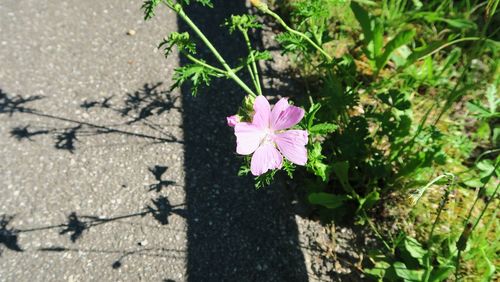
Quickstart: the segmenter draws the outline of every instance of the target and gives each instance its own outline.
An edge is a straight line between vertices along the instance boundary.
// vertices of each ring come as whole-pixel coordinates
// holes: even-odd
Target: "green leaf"
[[[397,276],[401,278],[405,281],[413,281],[418,282],[422,281],[424,272],[423,270],[413,270],[407,269],[406,265],[403,263],[398,261],[393,264],[393,267],[395,271]]]
[[[411,30],[407,30],[399,32],[392,40],[388,42],[384,49],[385,49],[383,54],[382,55],[382,56],[376,58],[377,65],[377,69],[379,70],[383,68],[386,64],[388,60],[392,53],[400,47],[407,44],[411,43],[416,33],[416,29],[409,29]]]
[[[415,239],[411,237],[407,236],[406,237],[404,241],[404,247],[406,251],[410,254],[410,256],[420,261],[428,252],[427,250],[423,249],[422,245]]]
[[[488,141],[490,137],[491,131],[490,127],[488,123],[488,122],[483,121],[481,122],[480,122],[477,128],[476,133],[475,135],[480,139],[486,141]]]
[[[329,178],[331,171],[331,167],[321,161],[326,158],[322,153],[321,143],[316,141],[308,151],[308,159],[307,166],[308,170],[313,172],[315,175],[321,177],[322,181],[327,182]]]
[[[481,105],[479,101],[470,101],[468,102],[467,103],[467,107],[469,111],[482,118],[487,118],[491,116],[491,114],[489,110]]]
[[[481,247],[480,249],[481,257],[484,261],[486,263],[487,269],[483,275],[483,281],[491,281],[496,271],[496,267],[495,266],[490,260],[487,256],[484,250],[485,249]]]
[[[238,29],[242,31],[243,32],[248,32],[249,29],[256,28],[260,28],[263,26],[257,20],[256,16],[243,14],[244,15],[231,15],[231,17],[225,21],[225,25],[229,28],[230,33],[231,33]]]
[[[189,33],[185,32],[181,33],[173,32],[159,44],[158,49],[164,49],[164,53],[166,57],[171,53],[174,46],[177,45],[180,51],[189,53],[194,54],[196,53],[196,47],[194,42],[190,38]]]
[[[310,203],[323,206],[330,209],[334,209],[340,207],[343,203],[345,201],[349,199],[346,195],[336,195],[320,192],[322,193],[311,193],[308,197]]]
[[[469,20],[461,18],[453,19],[440,18],[439,21],[442,21],[446,23],[450,26],[459,29],[477,29],[477,27],[475,23]]]
[[[446,280],[455,270],[455,266],[451,265],[440,265],[432,270],[432,271],[429,278],[429,282],[438,282]]]
[[[342,186],[346,192],[353,194],[355,194],[354,190],[350,184],[348,180],[349,162],[347,161],[343,161],[341,162],[337,162],[332,165],[332,168],[339,180]]]
[[[155,8],[161,3],[161,0],[146,0],[148,1],[144,1],[142,7],[141,7],[144,11],[144,19],[147,20],[151,18],[155,15],[154,12]]]
[[[256,61],[265,60],[263,61],[272,60],[272,56],[270,52],[266,50],[264,51],[262,51],[252,50],[253,59]],[[247,58],[247,62],[248,64],[252,63],[252,56],[249,55]]]
[[[440,76],[446,71],[451,68],[451,66],[458,62],[459,59],[462,53],[460,48],[456,47],[457,48],[453,48],[445,60],[445,61],[439,72],[438,76]]]
[[[500,103],[500,99],[497,95],[497,87],[493,84],[489,84],[487,90],[486,95],[488,103],[490,113],[495,114],[497,109],[497,107]]]
[[[376,261],[374,267],[369,269],[363,269],[364,273],[375,277],[378,278],[382,278],[384,277],[386,272],[391,266],[388,262],[384,261]]]
[[[362,209],[368,209],[372,207],[379,199],[380,201],[380,196],[378,192],[377,191],[373,191],[364,197],[359,199],[359,202],[360,204],[358,208],[358,211]]]
[[[366,43],[372,41],[372,36],[371,19],[367,11],[362,8],[359,4],[353,1],[350,6],[353,12],[356,19],[360,25],[365,38],[364,39]]]
[[[315,119],[315,116],[318,111],[321,107],[321,104],[317,103],[313,103],[315,104],[312,104],[307,113],[306,112],[303,120],[305,121],[305,125],[304,129],[308,129],[312,127]]]
[[[368,44],[368,50],[372,51],[371,52],[371,59],[375,61],[375,62],[381,58],[382,54],[384,34],[384,27],[382,21],[378,18],[373,18],[372,21],[373,28],[372,35],[373,39],[372,45]],[[372,48],[369,47],[371,46]]]
[[[412,54],[409,55],[407,59],[406,66],[408,66],[416,62],[417,61],[422,59],[433,53],[437,50],[441,48],[444,44],[447,44],[447,41],[436,41],[424,46],[419,47],[414,49],[412,53]]]
[[[211,0],[193,0],[198,3],[199,3],[204,6],[211,8],[213,8],[213,4]],[[189,5],[191,1],[192,0],[181,0],[184,4]]]
[[[174,89],[182,86],[185,82],[190,81],[192,85],[191,90],[193,96],[197,96],[199,86],[203,85],[208,86],[211,82],[212,77],[220,77],[220,75],[214,71],[201,65],[193,64],[189,64],[182,67],[176,68],[173,78],[175,82],[170,89]]]
[[[335,124],[329,123],[319,123],[321,124],[317,124],[308,129],[308,132],[312,134],[317,134],[322,135],[331,133],[335,132],[338,128],[339,127]]]
[[[282,49],[282,54],[292,53],[296,54],[300,53],[304,53],[308,49],[308,45],[306,43],[303,38],[295,34],[287,32],[286,32],[279,34],[276,38],[277,42],[281,45]]]

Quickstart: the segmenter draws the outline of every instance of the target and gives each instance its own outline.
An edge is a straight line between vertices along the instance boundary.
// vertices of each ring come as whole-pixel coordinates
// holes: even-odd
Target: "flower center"
[[[262,144],[274,144],[274,131],[270,130],[272,129],[267,128],[266,130],[265,128],[265,136],[262,142]]]

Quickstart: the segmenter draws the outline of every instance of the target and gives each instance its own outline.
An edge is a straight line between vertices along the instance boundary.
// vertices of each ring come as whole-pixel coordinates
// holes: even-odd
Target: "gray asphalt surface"
[[[187,29],[173,14],[163,8],[153,21],[143,22],[140,1],[119,0],[51,1],[21,0],[2,0],[0,7],[0,281],[306,281],[307,276],[297,237],[297,226],[288,205],[290,201],[280,186],[255,191],[251,179],[236,177],[240,162],[234,153],[234,139],[230,128],[225,127],[225,117],[234,113],[243,96],[231,82],[220,82],[194,99],[187,90],[168,92],[174,67],[187,63],[174,54],[167,61],[156,49],[158,42],[171,31]],[[215,1],[216,9],[209,11],[197,7],[189,8],[193,18],[234,63],[245,49],[240,39],[229,39],[219,27],[225,17],[246,11],[242,1]]]

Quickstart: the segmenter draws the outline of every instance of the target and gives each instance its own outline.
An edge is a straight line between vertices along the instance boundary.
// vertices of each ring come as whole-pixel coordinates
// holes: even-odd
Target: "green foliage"
[[[362,29],[364,37],[363,41],[365,46],[365,53],[369,59],[376,73],[380,72],[387,63],[391,55],[400,47],[410,44],[415,36],[417,30],[413,29],[403,30],[398,33],[389,41],[384,46],[384,33],[385,29],[384,24],[381,18],[371,15],[358,4],[355,2],[351,2],[351,8]]]
[[[345,201],[349,199],[346,195],[333,195],[329,193],[311,193],[308,197],[309,202],[313,204],[320,205],[330,209],[334,209],[342,206]]]
[[[191,84],[191,92],[194,97],[198,94],[199,87],[204,85],[209,86],[213,77],[220,77],[220,75],[214,71],[202,65],[196,64],[189,64],[175,69],[175,73],[173,78],[175,82],[170,89],[174,89],[182,86],[184,83],[189,81]]]
[[[398,236],[398,241],[395,247],[395,256],[389,256],[382,254],[372,255],[374,262],[374,266],[365,270],[365,273],[376,279],[387,281],[445,281],[456,268],[453,263],[458,251],[455,248],[452,252],[444,253],[435,253],[426,248],[417,240],[403,233]],[[435,264],[430,264],[432,256]]]
[[[194,0],[194,2],[196,2],[206,7],[213,8],[213,4],[211,0]],[[189,5],[191,2],[191,0],[181,0],[182,3],[186,5]]]
[[[442,281],[466,277],[473,281],[495,279],[498,243],[493,243],[500,233],[497,220],[500,134],[498,89],[500,74],[497,9],[499,0],[491,0],[471,6],[472,1],[451,1],[387,0],[379,1],[285,0],[282,11],[290,17],[284,20],[273,10],[260,6],[259,11],[276,20],[283,29],[277,37],[282,53],[290,56],[293,69],[304,85],[304,97],[297,97],[298,102],[309,100],[311,105],[297,128],[307,130],[309,138],[307,146],[308,160],[305,167],[297,166],[285,159],[282,170],[305,194],[305,199],[322,219],[346,219],[368,227],[384,248],[368,254],[372,265],[364,265],[363,272],[373,278],[384,281]],[[194,96],[202,86],[208,86],[214,78],[233,79],[248,95],[238,114],[248,122],[252,117],[252,104],[256,94],[262,93],[256,61],[272,59],[270,52],[252,48],[249,32],[262,26],[254,15],[236,15],[226,20],[225,24],[231,33],[237,30],[243,35],[249,52],[232,69],[200,30],[192,29],[219,63],[218,68],[197,57],[196,48],[188,33],[173,33],[159,45],[169,55],[174,45],[191,63],[175,70],[173,88],[189,82]],[[191,26],[195,26],[182,9],[190,0],[176,2],[166,0],[166,4]],[[255,178],[256,188],[271,185],[279,170],[273,170]],[[151,18],[160,1],[147,1],[142,5],[147,19]],[[237,175],[249,175],[251,156],[246,156]],[[253,87],[253,91],[239,78],[240,70],[247,68]],[[385,214],[393,214],[395,223],[385,221]],[[211,1],[197,0],[200,4],[211,7]]]
[[[262,28],[262,24],[258,22],[256,17],[252,15],[248,15],[244,14],[245,15],[231,15],[231,17],[225,21],[225,25],[229,28],[230,33],[232,33],[236,30],[239,30],[243,32],[247,32],[251,29],[255,29]]]
[[[498,191],[491,180],[492,171],[496,170],[492,157],[498,154],[500,130],[498,126],[498,61],[490,58],[498,55],[498,43],[485,35],[495,31],[488,28],[479,12],[470,13],[466,4],[451,4],[431,2],[396,0],[379,2],[367,1],[351,1],[347,11],[331,1],[292,1],[289,22],[304,36],[289,31],[277,36],[283,52],[295,59],[297,69],[305,81],[313,102],[300,126],[308,131],[312,140],[308,146],[308,163],[306,167],[309,178],[303,180],[309,203],[316,205],[321,214],[328,212],[335,214],[340,210],[355,206],[357,222],[376,230],[378,225],[371,222],[369,212],[380,205],[390,209],[399,203],[392,200],[387,203],[380,201],[393,193],[405,199],[407,191],[440,184],[425,185],[436,173],[451,172],[461,175],[456,189],[469,196],[467,202],[472,202],[470,188],[479,189],[478,197],[490,200]],[[430,220],[433,209],[426,209],[420,214],[425,216],[422,228],[410,222],[408,226],[398,226],[399,230],[417,230],[419,240],[404,234],[396,239],[393,235],[374,231],[387,249],[372,256],[374,267],[364,272],[384,281],[443,281],[458,274],[456,243],[476,260],[476,272],[488,277],[492,277],[492,253],[484,246],[471,251],[465,247],[470,235],[460,237],[456,230],[452,233],[435,235],[428,241],[420,240],[431,231],[429,225],[440,225],[439,216]],[[328,52],[331,40],[337,55],[329,62],[305,37],[309,38]],[[464,211],[454,211],[458,213],[450,218],[455,227],[463,226]],[[490,156],[471,165],[470,160],[478,150]],[[346,16],[348,11],[362,31],[359,37]],[[440,207],[445,207],[451,192],[446,189],[446,198],[438,201]],[[424,196],[419,205],[428,205],[430,200]],[[343,42],[349,47],[344,50],[335,47]]]
[[[307,51],[308,47],[304,39],[297,35],[292,33],[286,32],[277,35],[275,39],[279,42],[282,47],[282,54],[295,53],[303,53]]]
[[[186,52],[192,54],[196,54],[196,46],[194,42],[190,38],[189,33],[185,32],[181,33],[173,32],[159,44],[158,48],[163,49],[166,57],[172,52],[172,49],[176,44],[180,52]]]
[[[144,11],[144,19],[147,20],[148,20],[155,16],[154,12],[157,7],[162,1],[163,0],[147,0],[143,2],[142,8]]]
[[[479,100],[475,100],[467,102],[467,107],[470,112],[479,119],[491,119],[500,117],[500,112],[496,110],[500,104],[500,97],[497,92],[497,88],[494,84],[490,84],[487,89],[486,94],[486,106]]]

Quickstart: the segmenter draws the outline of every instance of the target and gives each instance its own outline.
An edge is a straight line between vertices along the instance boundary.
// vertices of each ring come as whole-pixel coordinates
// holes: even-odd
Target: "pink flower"
[[[227,122],[228,126],[233,127],[239,122],[240,122],[240,117],[237,115],[233,115],[228,117],[227,118]]]
[[[287,99],[283,98],[278,101],[271,111],[271,105],[264,96],[259,96],[255,99],[254,108],[255,113],[251,123],[245,122],[240,122],[235,125],[235,134],[237,138],[237,146],[236,150],[238,154],[247,155],[253,154],[251,162],[251,171],[253,175],[257,176],[266,172],[271,169],[281,169],[283,162],[283,156],[290,161],[298,165],[305,165],[307,161],[307,151],[305,146],[308,142],[308,135],[306,130],[285,130],[297,124],[304,117],[304,110],[295,106],[289,105]]]

